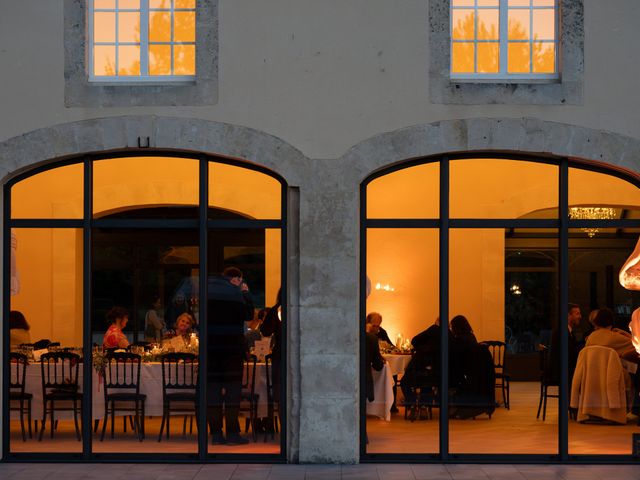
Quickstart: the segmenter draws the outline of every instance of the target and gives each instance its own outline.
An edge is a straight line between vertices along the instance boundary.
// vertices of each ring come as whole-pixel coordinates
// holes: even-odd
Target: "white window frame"
[[[450,23],[449,27],[450,37],[450,77],[452,81],[480,83],[485,82],[532,83],[550,83],[557,82],[560,78],[560,60],[559,56],[560,48],[559,42],[560,34],[560,16],[559,0],[554,0],[555,38],[553,42],[555,47],[555,73],[536,73],[532,72],[520,73],[507,73],[508,63],[508,9],[537,10],[544,9],[549,10],[550,6],[534,6],[531,0],[529,6],[508,7],[508,0],[499,0],[499,57],[499,73],[455,73],[451,71],[451,64],[453,57],[453,43],[467,43],[476,45],[480,43],[496,43],[495,41],[481,40],[475,39],[471,41],[453,40],[453,11],[461,9],[475,9],[476,12],[483,9],[496,9],[496,6],[478,6],[478,0],[474,0],[475,6],[463,6],[455,7],[451,3],[450,10]],[[534,41],[530,40],[511,41],[511,43],[529,43],[533,47]],[[477,69],[477,48],[474,48],[474,69]],[[530,15],[530,32],[533,32],[533,15]],[[530,65],[532,65],[533,48],[530,48]],[[475,15],[475,31],[477,32],[478,15]],[[551,43],[549,40],[542,43]]]
[[[196,80],[196,75],[148,75],[148,51],[149,43],[148,34],[149,12],[149,0],[140,0],[140,75],[126,75],[100,76],[94,74],[94,12],[107,11],[113,13],[112,9],[103,10],[94,8],[94,0],[88,0],[89,7],[88,12],[88,40],[89,52],[88,78],[89,82],[97,84],[103,83],[108,84],[169,84],[192,83]],[[116,41],[105,43],[105,45],[115,45],[116,61],[115,70],[118,71],[118,45],[138,45],[130,42],[117,42],[118,12],[139,12],[135,9],[118,8],[118,0],[116,0],[115,14]],[[154,44],[177,45],[196,45],[197,37],[195,42],[153,42]],[[195,9],[175,9],[173,0],[170,8],[172,20],[174,11],[194,11],[197,17],[197,4]],[[173,71],[173,53],[171,59],[171,67]],[[173,20],[171,26],[173,39]]]

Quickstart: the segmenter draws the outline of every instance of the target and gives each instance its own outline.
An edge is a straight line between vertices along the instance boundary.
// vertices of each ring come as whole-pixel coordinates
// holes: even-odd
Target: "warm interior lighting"
[[[574,220],[608,220],[617,218],[617,212],[615,208],[601,207],[571,207],[569,210],[569,217]],[[587,234],[589,238],[593,238],[598,233],[599,229],[594,227],[580,229]]]
[[[388,284],[384,284],[384,285],[379,282],[377,282],[375,288],[377,290],[381,290],[389,292],[391,292],[395,291],[395,288]]]
[[[520,286],[517,284],[513,284],[512,286],[511,284],[510,290],[509,288],[511,294],[516,295],[521,295],[522,293]]]

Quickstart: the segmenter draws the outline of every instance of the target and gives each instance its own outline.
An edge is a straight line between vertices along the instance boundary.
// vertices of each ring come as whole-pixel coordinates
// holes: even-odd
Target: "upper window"
[[[558,20],[556,0],[451,0],[451,78],[458,80],[468,79],[473,80],[552,80],[558,78],[557,43]]]
[[[196,0],[91,0],[89,13],[90,59],[90,80],[99,81],[167,81],[194,80],[196,60],[195,34],[196,28]]]

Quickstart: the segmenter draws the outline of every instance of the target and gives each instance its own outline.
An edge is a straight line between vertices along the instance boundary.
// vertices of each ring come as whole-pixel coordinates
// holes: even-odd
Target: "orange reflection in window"
[[[553,9],[545,9],[543,10],[533,10],[533,38],[539,40],[555,40],[555,13]]]
[[[508,73],[526,73],[530,72],[530,43],[516,43],[510,42],[508,46]]]
[[[115,18],[115,13],[111,12],[96,12],[94,15],[94,42],[115,42],[115,27],[116,23]]]
[[[93,167],[94,179],[93,208],[94,216],[101,216],[127,208],[137,207],[178,205],[193,206],[198,204],[198,187],[199,169],[197,160],[171,157],[130,157],[95,161]]]
[[[174,41],[179,42],[195,42],[195,12],[191,11],[192,12],[174,12]]]
[[[237,166],[211,162],[209,166],[209,206],[215,207],[235,212],[249,218],[268,219],[279,219],[281,215],[281,183],[273,177],[260,172]]]
[[[118,46],[118,75],[129,76],[140,75],[140,46]]]
[[[475,36],[475,17],[474,10],[464,9],[452,11],[452,23],[453,27],[452,36],[453,40],[474,40]]]
[[[174,75],[191,75],[195,74],[195,45],[176,45],[174,48]]]
[[[477,46],[477,72],[482,73],[495,73],[499,72],[499,44],[494,42],[490,43],[479,43]]]
[[[194,0],[175,0],[175,8],[178,9],[184,9],[182,8],[189,9],[195,9],[196,7],[196,1]]]
[[[555,45],[552,43],[542,43],[538,42],[533,45],[534,49],[533,54],[533,71],[536,73],[553,73],[556,71],[555,64]]]
[[[149,75],[171,75],[171,45],[151,45],[149,48]]]
[[[529,10],[510,9],[508,13],[508,40],[530,40],[530,14]]]
[[[478,10],[478,31],[477,36],[478,40],[499,40],[499,11],[495,9]]]
[[[452,46],[452,73],[474,73],[474,43],[454,43]]]
[[[115,75],[115,46],[94,46],[94,75],[100,75],[111,76]]]
[[[80,163],[56,168],[42,172],[27,178],[15,184],[11,189],[11,218],[40,218],[47,219],[58,218],[77,219],[83,217],[83,164]]]
[[[118,15],[118,42],[130,42],[139,43],[140,39],[140,14],[137,12],[120,12]]]
[[[152,11],[149,15],[149,42],[171,42],[171,16],[170,12],[164,12]]]

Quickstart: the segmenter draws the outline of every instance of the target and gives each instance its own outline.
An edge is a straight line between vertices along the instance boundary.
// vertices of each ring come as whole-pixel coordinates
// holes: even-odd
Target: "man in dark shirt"
[[[212,444],[247,444],[248,440],[240,435],[240,427],[238,419],[241,395],[243,364],[247,351],[244,333],[245,321],[250,318],[241,287],[232,281],[239,274],[240,280],[243,276],[237,268],[230,272],[228,268],[222,276],[210,277],[208,283],[208,351],[207,392],[208,414],[212,435]],[[222,429],[223,405],[226,428],[226,439],[223,435]]]
[[[571,384],[576,366],[578,354],[583,345],[580,345],[573,334],[573,329],[577,327],[580,323],[582,318],[579,305],[571,303],[568,306],[567,326],[568,330],[568,378],[569,392],[571,388]],[[555,328],[552,335],[550,350],[549,363],[547,367],[547,378],[559,383],[560,373],[560,360],[561,356],[560,347],[560,328]]]

